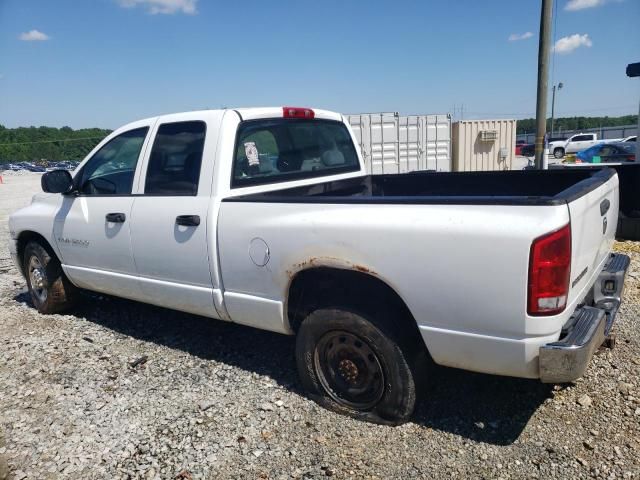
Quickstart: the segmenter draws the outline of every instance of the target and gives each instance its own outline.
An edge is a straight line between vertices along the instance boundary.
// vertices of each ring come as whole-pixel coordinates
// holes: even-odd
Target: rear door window
[[[147,169],[144,194],[152,195],[197,195],[206,129],[206,124],[201,121],[187,121],[185,122],[167,123],[163,124],[158,128],[151,152]]]
[[[311,120],[293,119],[262,119],[242,122],[239,127],[237,135],[231,186],[238,187],[279,182],[356,171],[360,169],[357,154],[348,130],[342,122],[315,119]]]

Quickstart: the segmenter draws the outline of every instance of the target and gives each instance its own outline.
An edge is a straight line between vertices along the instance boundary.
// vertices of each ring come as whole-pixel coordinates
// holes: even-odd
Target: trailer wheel
[[[408,360],[398,341],[389,334],[384,320],[346,308],[341,307],[315,310],[303,321],[297,334],[296,357],[298,371],[302,384],[316,402],[333,411],[375,423],[391,425],[398,425],[407,421],[413,412],[416,399],[416,386]]]
[[[556,159],[559,159],[564,157],[565,153],[564,149],[560,147],[559,147],[555,149],[554,148],[553,154]]]
[[[23,261],[23,269],[32,301],[40,313],[47,314],[68,310],[74,305],[77,297],[77,288],[71,284],[63,272],[60,263],[54,254],[37,242],[33,241],[26,244]]]

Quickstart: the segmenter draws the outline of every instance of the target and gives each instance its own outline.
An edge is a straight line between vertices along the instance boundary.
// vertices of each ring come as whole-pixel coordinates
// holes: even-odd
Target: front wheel
[[[23,269],[32,301],[39,312],[45,314],[54,313],[70,309],[75,303],[77,296],[77,288],[71,284],[64,274],[57,258],[38,242],[29,242],[25,248],[23,260]]]
[[[385,331],[385,321],[348,309],[340,308],[315,310],[302,323],[297,336],[296,349],[296,358],[299,376],[303,385],[313,399],[328,409],[370,422],[392,425],[398,425],[408,420],[414,409],[416,398],[416,386],[409,363],[397,341]]]
[[[560,148],[556,148],[553,153],[553,154],[556,159],[562,159],[565,153],[564,149]]]

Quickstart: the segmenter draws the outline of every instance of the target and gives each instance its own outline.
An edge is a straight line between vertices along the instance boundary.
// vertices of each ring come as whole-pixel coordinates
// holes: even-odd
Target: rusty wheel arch
[[[306,262],[307,267],[289,275],[291,279],[287,293],[286,311],[289,325],[295,333],[303,320],[315,309],[330,306],[350,306],[369,313],[378,314],[382,310],[387,314],[408,323],[409,330],[419,335],[419,331],[415,319],[404,301],[398,293],[373,271],[367,267],[353,264],[333,265],[314,265],[314,262]]]

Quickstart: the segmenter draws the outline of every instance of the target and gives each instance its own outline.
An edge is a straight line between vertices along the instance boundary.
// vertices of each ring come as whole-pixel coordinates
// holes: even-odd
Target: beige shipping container
[[[511,170],[515,154],[516,128],[516,120],[463,120],[452,124],[452,162],[454,171],[474,171]]]

